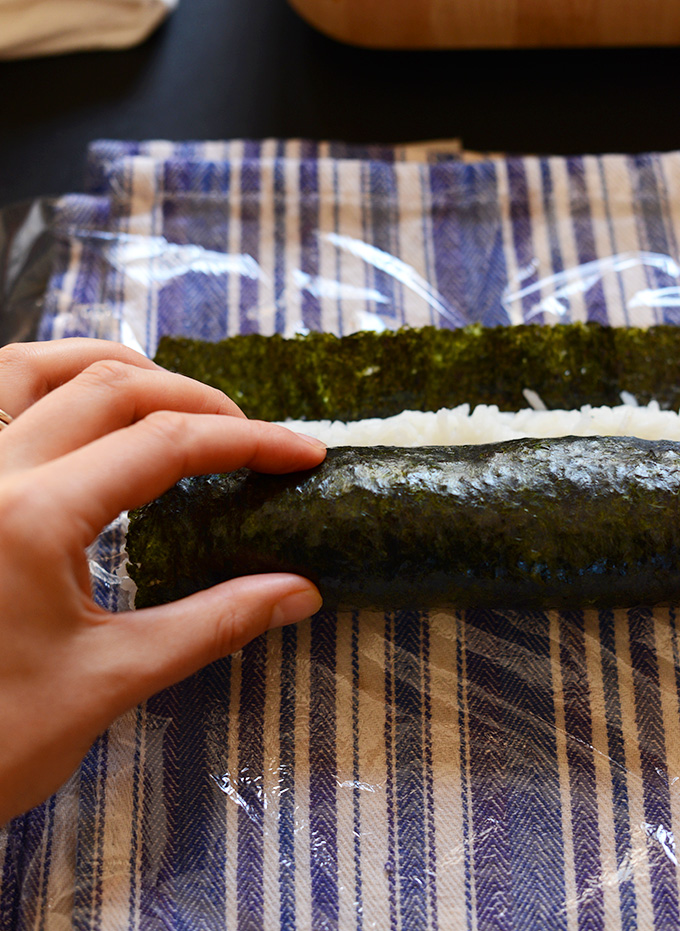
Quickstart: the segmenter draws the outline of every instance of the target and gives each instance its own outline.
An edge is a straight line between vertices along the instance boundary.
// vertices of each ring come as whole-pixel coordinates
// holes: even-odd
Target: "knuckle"
[[[51,502],[47,494],[38,485],[15,478],[10,482],[4,483],[0,488],[0,526],[2,530],[3,543],[9,548],[16,547],[19,551],[27,547],[34,551],[41,540],[51,538],[47,530],[50,524]],[[41,532],[36,535],[36,527],[41,527]]]
[[[26,344],[18,343],[8,343],[0,349],[0,365],[4,366],[23,365],[30,356],[32,352]]]
[[[30,346],[26,344],[16,343],[10,343],[0,348],[0,377],[10,377],[13,379],[20,375],[24,377],[32,374],[32,360],[34,356],[34,352]]]
[[[244,416],[237,403],[221,390],[215,387],[206,384],[201,386],[205,392],[208,405],[208,412],[214,412],[220,414],[227,414]]]
[[[250,604],[239,605],[237,599],[230,599],[227,608],[214,619],[212,636],[210,640],[213,660],[224,657],[240,650],[245,646],[260,632],[266,628],[266,622],[265,611]]]
[[[119,390],[121,386],[127,384],[131,379],[131,366],[124,362],[113,359],[101,359],[91,363],[77,376],[79,380],[95,387],[107,389],[111,388]]]
[[[208,412],[214,411],[217,413],[223,413],[227,412],[231,413],[236,406],[223,392],[216,388],[205,385],[207,401],[207,408]]]
[[[164,444],[171,444],[173,449],[179,449],[183,447],[186,434],[186,415],[178,411],[166,410],[155,410],[146,415],[143,421],[146,430],[156,437],[162,440]]]
[[[209,652],[210,662],[215,661],[231,654],[241,648],[247,641],[245,637],[241,643],[239,636],[239,632],[243,633],[244,625],[240,620],[237,612],[230,612],[230,615],[218,617],[214,621],[212,635],[209,642]]]

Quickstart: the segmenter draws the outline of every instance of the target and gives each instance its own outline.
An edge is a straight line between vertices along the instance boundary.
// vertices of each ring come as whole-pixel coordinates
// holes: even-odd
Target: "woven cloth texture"
[[[532,929],[674,929],[680,927],[679,881],[674,833],[680,823],[680,649],[676,609],[614,611],[322,613],[299,625],[272,632],[123,716],[97,742],[74,777],[53,798],[0,831],[0,927],[4,929],[323,929],[528,931]],[[166,332],[215,339],[239,332],[286,333],[320,329],[343,333],[368,327],[490,325],[590,320],[621,326],[679,322],[680,153],[531,158],[469,156],[455,144],[357,147],[299,140],[189,143],[100,141],[90,146],[86,193],[65,195],[58,208],[59,247],[47,293],[41,338],[86,334],[122,340],[151,355]],[[118,611],[126,597],[106,569],[119,567],[124,535],[118,526],[102,537],[92,557],[99,603]]]

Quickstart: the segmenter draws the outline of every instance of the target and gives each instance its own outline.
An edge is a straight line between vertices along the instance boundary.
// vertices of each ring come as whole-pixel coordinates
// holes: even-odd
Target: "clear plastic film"
[[[319,233],[317,249],[328,257],[318,264],[338,269],[344,256],[355,260],[346,280],[312,274],[294,266],[277,297],[271,275],[252,255],[219,253],[194,244],[179,245],[161,237],[62,227],[61,222],[55,222],[55,202],[45,198],[0,209],[0,308],[0,343],[36,338],[44,327],[46,289],[58,255],[67,248],[96,261],[103,279],[115,278],[124,302],[71,302],[64,311],[57,307],[54,328],[61,336],[84,331],[97,337],[117,340],[143,353],[149,340],[146,297],[151,290],[192,285],[198,292],[216,288],[243,287],[244,282],[259,282],[255,301],[247,310],[262,331],[276,332],[276,304],[302,306],[307,298],[325,299],[341,308],[345,332],[393,329],[406,323],[394,312],[394,289],[403,289],[412,300],[408,326],[463,326],[478,320],[463,313],[407,262],[361,240],[331,232]],[[646,251],[613,254],[545,276],[537,260],[515,271],[499,294],[499,304],[508,325],[520,323],[562,323],[574,320],[574,304],[591,304],[599,292],[616,289],[622,295],[617,310],[627,325],[646,326],[680,318],[680,265],[671,255]],[[293,336],[309,330],[301,315],[287,318],[284,335]],[[196,321],[190,318],[173,327],[173,335],[193,335]],[[67,296],[60,292],[47,303],[51,313],[57,296],[63,306]]]
[[[323,612],[298,626],[272,632],[123,716],[94,746],[78,775],[47,804],[4,832],[0,845],[4,902],[14,876],[16,926],[66,927],[181,926],[344,929],[674,927],[679,895],[675,839],[680,811],[678,741],[678,636],[674,608],[611,612]],[[624,224],[616,201],[616,232],[587,251],[573,218],[528,232],[501,200],[503,167],[495,167],[493,190],[482,187],[490,165],[431,167],[426,187],[415,188],[423,168],[319,160],[312,198],[305,194],[305,160],[272,164],[238,162],[220,195],[215,177],[221,169],[168,164],[140,156],[107,172],[112,197],[73,195],[55,205],[35,204],[4,226],[2,340],[85,335],[119,340],[151,356],[163,333],[215,339],[238,332],[293,334],[315,328],[344,333],[412,326],[547,324],[590,319],[621,326],[677,322],[680,271],[671,236],[640,236],[641,223]],[[90,553],[95,596],[111,610],[129,610],[134,590],[125,570],[125,521],[123,516],[104,532]],[[443,213],[447,196],[459,212]]]
[[[43,310],[45,292],[55,257],[54,250],[53,203],[46,199],[19,203],[0,210],[0,345],[36,338]]]
[[[429,325],[455,327],[477,322],[488,326],[593,320],[614,325],[644,325],[677,321],[678,268],[672,231],[663,228],[662,203],[645,176],[624,188],[620,178],[633,169],[622,157],[578,167],[590,184],[607,185],[608,198],[600,216],[591,211],[582,179],[567,205],[539,201],[530,185],[554,175],[555,197],[563,195],[565,160],[549,160],[528,172],[528,160],[457,161],[453,155],[432,164],[353,158],[254,155],[248,148],[228,161],[189,157],[160,159],[145,154],[118,158],[105,169],[105,195],[70,195],[60,201],[55,229],[63,244],[51,283],[41,336],[52,337],[85,331],[111,335],[153,356],[159,337],[168,333],[215,340],[239,332],[279,333],[288,336],[314,329],[340,333]]]

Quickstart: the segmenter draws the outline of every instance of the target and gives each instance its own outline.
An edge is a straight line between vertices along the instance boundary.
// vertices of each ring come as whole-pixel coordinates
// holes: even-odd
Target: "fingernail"
[[[285,597],[273,607],[270,623],[270,628],[278,627],[305,619],[319,610],[322,604],[322,598],[316,589],[306,589],[291,594]]]
[[[297,436],[306,441],[311,445],[317,448],[326,449],[328,445],[321,440],[303,433],[297,433]]]

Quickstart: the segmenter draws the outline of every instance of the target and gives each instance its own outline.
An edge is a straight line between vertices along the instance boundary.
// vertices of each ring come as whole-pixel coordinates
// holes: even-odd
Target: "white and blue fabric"
[[[232,929],[236,931],[435,931],[456,928],[480,931],[664,931],[680,927],[680,877],[674,836],[680,825],[680,639],[676,607],[605,611],[521,612],[324,612],[296,626],[274,631],[121,717],[97,742],[76,774],[53,798],[0,831],[0,929]],[[64,196],[58,206],[59,248],[45,300],[41,339],[82,334],[122,340],[152,355],[162,334],[184,334],[212,340],[240,332],[285,333],[322,329],[342,334],[366,327],[492,325],[587,320],[622,326],[680,322],[680,153],[510,158],[469,156],[454,145],[407,148],[267,140],[191,143],[101,141],[90,148],[87,193]],[[124,585],[112,584],[125,537],[115,528],[92,554],[97,600],[114,611],[124,606]]]

